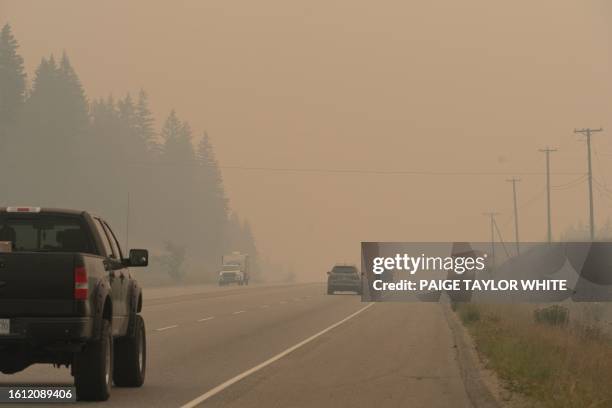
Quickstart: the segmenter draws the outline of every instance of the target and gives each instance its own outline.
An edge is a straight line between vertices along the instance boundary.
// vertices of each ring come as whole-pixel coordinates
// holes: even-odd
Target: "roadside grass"
[[[457,304],[454,309],[474,339],[477,348],[489,368],[495,371],[509,390],[526,396],[542,407],[559,408],[589,408],[612,407],[612,340],[594,326],[584,326],[544,323],[538,318],[533,306],[525,305],[491,305]]]

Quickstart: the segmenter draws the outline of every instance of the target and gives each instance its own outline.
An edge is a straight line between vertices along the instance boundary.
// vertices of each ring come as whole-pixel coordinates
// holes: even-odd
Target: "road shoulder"
[[[501,388],[494,373],[486,369],[479,357],[473,341],[469,334],[456,315],[451,309],[450,304],[441,304],[443,310],[454,340],[457,358],[464,384],[466,392],[474,408],[501,408],[500,400]]]

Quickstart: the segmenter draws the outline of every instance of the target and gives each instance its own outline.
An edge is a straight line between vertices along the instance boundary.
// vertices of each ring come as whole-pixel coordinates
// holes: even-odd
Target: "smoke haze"
[[[195,135],[207,131],[219,162],[231,208],[249,220],[261,255],[293,267],[301,280],[322,280],[330,265],[338,261],[359,262],[360,241],[488,240],[488,220],[480,214],[491,209],[501,212],[500,227],[509,240],[513,234],[511,185],[504,180],[513,174],[523,179],[518,185],[522,239],[545,239],[544,174],[544,157],[536,150],[549,145],[560,149],[551,158],[556,186],[568,184],[586,172],[586,150],[581,138],[573,134],[574,127],[604,127],[606,131],[594,137],[594,175],[602,187],[595,194],[595,216],[601,224],[611,215],[612,185],[612,128],[611,5],[604,0],[557,0],[494,2],[488,0],[438,1],[258,1],[88,2],[56,0],[52,2],[0,0],[0,24],[10,23],[20,44],[30,80],[42,57],[67,51],[90,99],[147,89],[159,127],[172,108],[191,123]],[[585,183],[553,190],[553,234],[557,237],[570,226],[589,221]],[[382,174],[377,172],[414,170],[444,174]],[[329,172],[337,169],[366,170],[362,173]]]

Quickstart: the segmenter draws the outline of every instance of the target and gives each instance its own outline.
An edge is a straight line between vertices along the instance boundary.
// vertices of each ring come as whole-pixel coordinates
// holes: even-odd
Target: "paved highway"
[[[362,304],[359,297],[351,294],[327,296],[323,284],[297,285],[218,289],[146,300],[143,314],[147,323],[148,363],[146,384],[140,389],[114,388],[107,406],[144,407],[362,407],[470,407],[455,356],[451,334],[441,309],[438,304]],[[0,375],[0,384],[73,384],[68,369],[56,369],[50,366],[37,365],[15,375]]]

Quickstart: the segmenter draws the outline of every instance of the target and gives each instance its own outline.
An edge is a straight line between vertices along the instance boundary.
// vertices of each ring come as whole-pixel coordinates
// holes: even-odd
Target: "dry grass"
[[[555,326],[534,322],[534,307],[526,305],[480,305],[462,304],[457,307],[457,312],[474,338],[478,350],[484,356],[488,366],[495,371],[510,390],[527,396],[545,407],[564,408],[587,408],[612,407],[612,341],[594,326]]]

